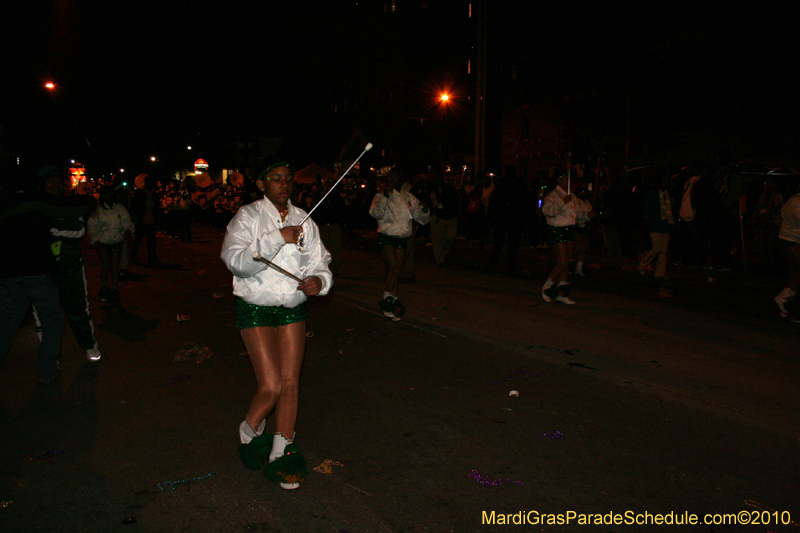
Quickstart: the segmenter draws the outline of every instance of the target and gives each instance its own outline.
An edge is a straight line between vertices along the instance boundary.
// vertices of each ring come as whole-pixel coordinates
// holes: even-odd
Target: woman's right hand
[[[300,226],[289,226],[281,228],[280,232],[286,244],[296,244],[299,238],[299,235],[303,232],[303,228]]]

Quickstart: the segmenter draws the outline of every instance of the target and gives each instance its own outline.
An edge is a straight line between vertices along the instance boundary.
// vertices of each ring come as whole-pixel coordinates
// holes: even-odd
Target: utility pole
[[[475,7],[478,29],[476,53],[476,93],[475,126],[475,173],[485,170],[485,159],[486,143],[485,139],[486,129],[486,112],[487,46],[487,0],[476,0]]]

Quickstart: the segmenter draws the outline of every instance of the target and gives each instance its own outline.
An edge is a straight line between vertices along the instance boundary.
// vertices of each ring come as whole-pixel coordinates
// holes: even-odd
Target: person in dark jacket
[[[130,261],[136,265],[139,246],[143,238],[147,240],[147,248],[148,262],[151,267],[160,263],[156,251],[156,238],[157,220],[160,208],[160,199],[156,190],[157,180],[151,176],[146,176],[144,188],[135,191],[131,204],[131,214],[135,224],[134,238],[130,250]]]
[[[84,216],[54,217],[50,230],[50,247],[55,259],[53,277],[58,287],[61,304],[73,333],[80,347],[86,351],[87,358],[91,361],[98,361],[101,357],[94,335],[94,327],[91,316],[86,277],[81,249],[81,242],[86,232],[86,222]],[[64,197],[66,177],[55,167],[45,167],[40,172],[40,178],[44,180],[43,189],[45,201],[57,202]],[[75,195],[69,198],[79,204],[94,205],[93,197]]]
[[[650,192],[646,202],[644,215],[647,219],[653,247],[644,257],[639,265],[639,270],[642,275],[646,274],[647,266],[656,259],[655,278],[666,278],[667,252],[670,236],[675,226],[675,221],[673,213],[672,200],[669,193],[671,175],[665,169],[661,169],[659,173],[660,181],[659,187]]]
[[[432,215],[430,225],[431,237],[436,265],[440,267],[444,265],[456,239],[458,226],[459,204],[458,193],[454,186],[444,181],[440,174],[434,172],[429,175],[426,194],[430,201]]]
[[[516,173],[517,168],[508,164],[504,169],[504,174],[497,182],[495,188],[490,197],[487,213],[489,219],[493,227],[493,245],[487,270],[491,272],[495,269],[498,261],[507,235],[508,235],[508,274],[513,276],[517,275],[517,265],[518,251],[524,219],[524,213],[522,213],[522,205],[524,197],[524,188]]]
[[[56,205],[44,200],[38,192],[18,195],[15,186],[0,191],[0,248],[2,255],[0,262],[0,354],[0,365],[9,350],[14,337],[31,305],[35,306],[42,332],[36,355],[36,374],[38,382],[48,384],[57,379],[64,322],[57,285],[52,277],[55,259],[50,247],[51,241],[50,230],[53,218],[85,215],[92,205]]]

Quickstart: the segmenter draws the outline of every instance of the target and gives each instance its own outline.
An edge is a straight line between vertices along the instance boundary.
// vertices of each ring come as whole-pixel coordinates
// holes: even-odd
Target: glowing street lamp
[[[440,101],[443,103],[447,103],[450,99],[450,97],[448,93],[442,93],[440,97]]]
[[[187,146],[187,150],[191,150],[192,148],[192,146]]]
[[[44,85],[46,89],[53,90],[55,89],[55,84],[52,82],[48,82]]]
[[[156,157],[155,156],[151,156],[150,159],[153,163],[154,162],[156,161]]]

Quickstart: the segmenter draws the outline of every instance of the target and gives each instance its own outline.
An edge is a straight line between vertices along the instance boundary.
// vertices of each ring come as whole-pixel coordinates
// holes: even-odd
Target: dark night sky
[[[3,45],[0,115],[5,150],[40,157],[57,145],[85,160],[107,163],[131,161],[152,153],[177,155],[188,144],[210,151],[226,142],[264,136],[281,137],[306,157],[329,165],[356,125],[369,137],[387,145],[402,142],[402,135],[414,135],[413,117],[436,115],[431,100],[435,86],[452,84],[462,97],[441,129],[469,127],[469,103],[463,100],[472,86],[463,71],[475,39],[474,22],[466,18],[466,1],[431,0],[427,11],[418,10],[421,3],[397,1],[398,13],[384,17],[382,1],[190,2],[32,0],[2,7]],[[755,137],[781,140],[796,134],[798,114],[793,81],[800,38],[792,32],[797,13],[792,2],[610,2],[604,3],[489,0],[490,103],[497,112],[517,95],[535,105],[538,99],[581,92],[599,94],[590,113],[596,121],[618,121],[618,116],[602,114],[628,93],[639,95],[635,119],[649,128],[706,129],[737,123]],[[60,86],[54,96],[40,87],[49,78]]]

